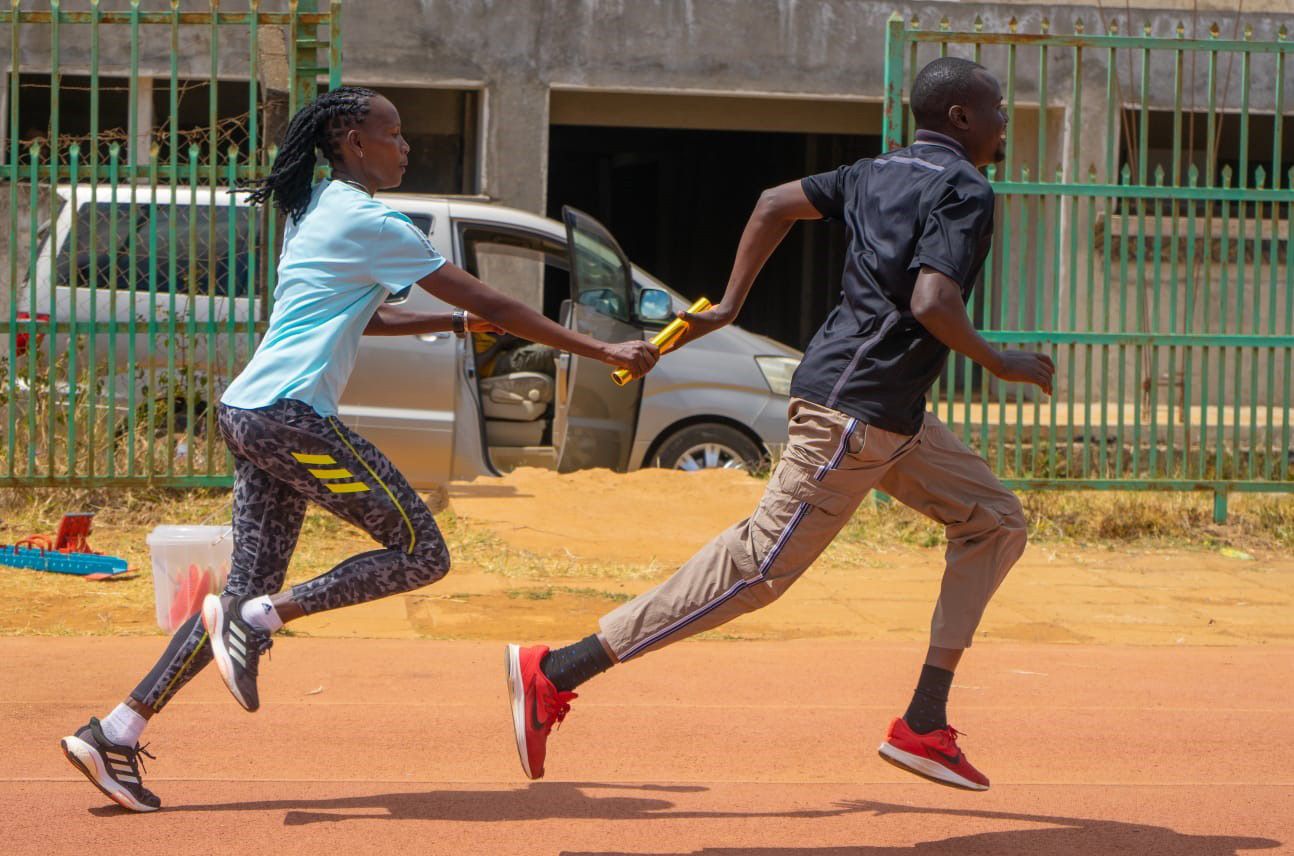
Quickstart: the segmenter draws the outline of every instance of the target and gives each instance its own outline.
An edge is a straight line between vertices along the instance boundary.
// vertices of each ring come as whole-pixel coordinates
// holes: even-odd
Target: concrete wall
[[[483,87],[486,97],[483,192],[507,203],[538,211],[544,210],[549,90],[554,87],[656,92],[756,94],[872,100],[881,98],[885,21],[894,9],[910,18],[915,11],[931,28],[946,14],[955,28],[967,28],[980,15],[986,30],[1006,30],[1012,16],[1018,19],[1021,31],[1037,32],[1043,17],[1051,18],[1057,31],[1068,31],[1074,18],[1085,18],[1089,31],[1099,31],[1101,14],[1095,5],[874,2],[870,0],[389,0],[380,16],[368,14],[369,4],[348,4],[345,21],[347,78],[377,83],[386,80],[449,85],[465,83]],[[1273,38],[1282,21],[1294,29],[1294,15],[1272,11],[1241,15],[1257,38]],[[1185,13],[1161,9],[1133,9],[1134,21],[1151,21],[1154,32],[1169,36]],[[1020,51],[1021,102],[1036,101],[1036,54]],[[1151,88],[1154,103],[1172,104],[1171,76],[1154,75]],[[1104,73],[1097,62],[1087,63],[1087,91],[1103,94]],[[1069,80],[1053,72],[1052,97],[1068,93]],[[1005,67],[1005,51],[988,50],[986,61]],[[1256,80],[1253,98],[1260,104],[1267,82]],[[1102,103],[1091,97],[1087,109],[1099,114]],[[1095,128],[1086,115],[1082,124],[1088,134]]]

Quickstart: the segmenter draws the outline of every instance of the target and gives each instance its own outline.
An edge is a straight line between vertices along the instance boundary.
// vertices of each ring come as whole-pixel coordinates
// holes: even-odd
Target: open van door
[[[621,387],[613,382],[610,365],[563,352],[558,359],[553,437],[558,456],[558,470],[563,472],[599,467],[623,471],[628,467],[642,390],[640,380]],[[572,299],[563,308],[563,323],[571,329],[605,342],[618,342],[642,337],[642,330],[635,324],[632,267],[617,242],[597,220],[574,208],[564,206],[562,214],[566,230]]]

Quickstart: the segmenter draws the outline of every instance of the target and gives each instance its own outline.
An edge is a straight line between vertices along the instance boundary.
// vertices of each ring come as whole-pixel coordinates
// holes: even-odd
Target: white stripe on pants
[[[982,459],[966,448],[931,414],[919,435],[906,436],[879,429],[817,404],[797,399],[791,402],[789,444],[755,512],[708,543],[669,579],[603,617],[600,633],[621,661],[718,626],[770,603],[786,591],[826,548],[870,490],[876,486],[944,524],[949,541],[944,583],[932,623],[932,644],[953,648],[967,648],[989,599],[1024,548],[1025,523],[1016,497],[998,482]]]

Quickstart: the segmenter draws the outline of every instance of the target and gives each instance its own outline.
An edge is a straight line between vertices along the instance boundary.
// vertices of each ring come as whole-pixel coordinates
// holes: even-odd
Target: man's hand
[[[1052,382],[1055,370],[1054,362],[1046,354],[1012,350],[998,351],[998,361],[991,369],[994,375],[1005,381],[1027,383],[1037,386],[1048,395],[1052,395]]]
[[[466,322],[466,328],[468,332],[479,333],[504,334],[505,330],[492,322],[468,312]]]
[[[677,313],[677,317],[688,324],[687,330],[681,334],[674,348],[681,347],[731,323],[734,315],[726,306],[719,304],[699,313],[694,314],[685,311]]]
[[[606,345],[602,361],[610,365],[627,370],[636,377],[644,376],[652,369],[659,359],[659,352],[655,345],[641,340],[630,341]]]

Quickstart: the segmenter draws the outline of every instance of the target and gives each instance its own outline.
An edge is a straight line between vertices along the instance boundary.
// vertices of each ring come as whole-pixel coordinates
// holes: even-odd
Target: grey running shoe
[[[67,760],[104,794],[122,807],[135,812],[153,812],[161,807],[160,799],[141,784],[141,757],[154,758],[142,746],[129,747],[112,743],[105,735],[98,719],[92,717],[88,724],[79,729],[74,735],[63,738],[59,743]]]
[[[248,711],[256,711],[259,706],[257,683],[259,656],[270,649],[272,642],[269,634],[248,624],[241,618],[241,609],[244,598],[231,595],[207,595],[202,606],[202,620],[209,637],[216,665],[228,688],[238,702]]]

